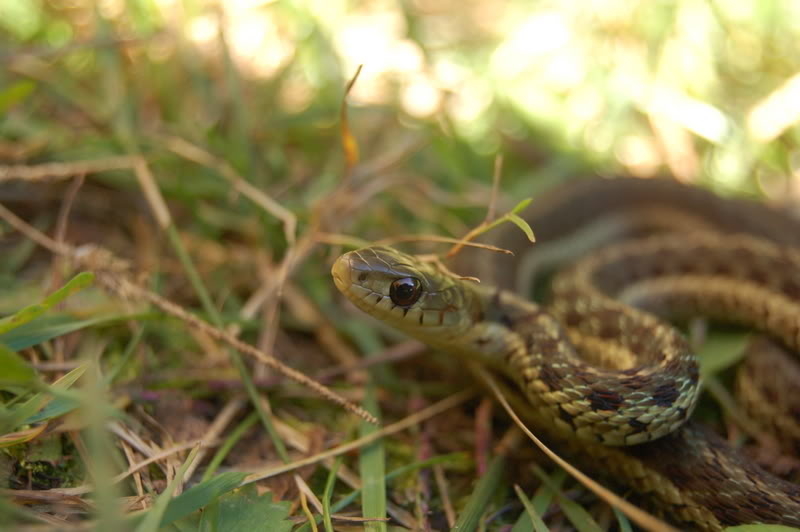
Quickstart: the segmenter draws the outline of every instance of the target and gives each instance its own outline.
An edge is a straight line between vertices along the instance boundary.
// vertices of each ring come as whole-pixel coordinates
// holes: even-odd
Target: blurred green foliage
[[[797,110],[798,90],[790,83],[800,69],[796,47],[800,9],[795,1],[740,0],[537,2],[374,1],[216,2],[194,0],[0,1],[4,70],[0,75],[5,101],[23,98],[0,121],[1,138],[21,142],[46,141],[48,161],[92,157],[132,149],[132,141],[169,169],[170,160],[160,152],[158,134],[179,134],[210,148],[259,185],[284,181],[291,175],[314,174],[308,193],[287,192],[289,207],[301,207],[324,193],[337,168],[334,159],[337,112],[344,82],[361,63],[365,69],[351,96],[355,126],[367,156],[385,151],[408,129],[448,140],[433,140],[412,168],[451,189],[465,179],[486,180],[491,156],[513,144],[519,157],[509,162],[508,176],[531,178],[547,170],[570,174],[577,166],[557,163],[559,154],[605,172],[622,170],[642,175],[668,172],[728,189],[757,187],[774,196],[797,171]],[[203,187],[202,175],[196,175],[192,187]],[[782,101],[767,103],[787,88]]]

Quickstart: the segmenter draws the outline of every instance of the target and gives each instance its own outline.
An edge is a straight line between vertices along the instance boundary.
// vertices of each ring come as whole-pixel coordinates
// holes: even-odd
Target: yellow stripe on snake
[[[769,335],[775,342],[757,341],[763,374],[765,361],[786,356],[783,349],[800,352],[800,222],[785,213],[751,201],[721,199],[708,192],[669,180],[581,179],[535,200],[526,217],[540,242],[531,247],[520,232],[507,231],[496,243],[519,254],[514,260],[502,257],[476,260],[481,283],[458,279],[425,262],[387,247],[369,247],[342,255],[331,269],[336,286],[361,310],[443,352],[479,360],[511,376],[527,396],[535,431],[555,441],[580,463],[650,498],[654,506],[678,524],[716,531],[734,524],[775,523],[800,526],[800,487],[766,473],[709,430],[689,420],[701,389],[698,364],[685,336],[662,319],[688,319],[698,316],[746,325]],[[555,275],[549,304],[540,307],[513,290],[515,285],[532,286],[527,277],[576,253],[593,250]],[[767,384],[762,390],[766,398],[751,394],[750,401],[779,403]],[[796,368],[782,375],[797,375]]]

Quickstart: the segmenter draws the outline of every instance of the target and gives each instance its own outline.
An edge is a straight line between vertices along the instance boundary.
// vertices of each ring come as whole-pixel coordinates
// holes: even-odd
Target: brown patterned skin
[[[720,199],[702,190],[660,180],[600,179],[575,183],[537,200],[527,216],[540,242],[556,243],[570,232],[589,242],[581,252],[611,241],[654,233],[660,234],[606,246],[555,275],[550,304],[543,308],[512,292],[487,286],[487,279],[506,289],[518,276],[511,261],[498,262],[483,268],[483,284],[455,279],[414,258],[388,248],[367,248],[342,255],[332,269],[336,286],[362,310],[444,352],[480,359],[514,378],[530,400],[529,418],[539,431],[560,444],[587,467],[599,470],[652,500],[656,508],[677,522],[715,531],[729,525],[763,522],[800,526],[800,488],[773,477],[742,458],[720,438],[688,421],[699,393],[699,368],[684,336],[656,316],[681,319],[699,315],[744,324],[766,332],[796,353],[800,348],[800,251],[800,223],[787,215],[753,202]],[[532,254],[557,256],[559,260],[527,261],[535,272],[558,262],[565,253],[556,247],[541,253],[536,245]],[[518,236],[508,232],[499,244],[520,251]],[[410,292],[394,292],[403,283]],[[681,233],[664,233],[678,227]]]
[[[795,389],[800,381],[800,365],[794,363],[792,354],[788,353],[777,344],[765,338],[758,338],[751,344],[750,349],[756,352],[745,358],[736,375],[737,398],[739,403],[764,433],[772,435],[779,451],[791,456],[800,457],[800,394],[781,392]]]

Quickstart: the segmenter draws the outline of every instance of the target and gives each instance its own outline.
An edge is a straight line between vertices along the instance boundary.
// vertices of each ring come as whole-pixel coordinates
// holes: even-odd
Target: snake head
[[[436,343],[463,332],[468,323],[472,303],[469,292],[457,288],[455,280],[432,264],[388,247],[377,246],[364,248],[346,253],[337,259],[332,268],[332,275],[337,288],[360,309],[376,318],[421,340]]]

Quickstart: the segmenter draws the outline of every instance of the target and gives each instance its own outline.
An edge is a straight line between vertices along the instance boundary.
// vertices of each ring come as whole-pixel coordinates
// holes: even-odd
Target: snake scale
[[[720,198],[705,190],[664,179],[579,179],[535,199],[525,215],[539,242],[531,247],[519,231],[505,231],[496,243],[519,254],[513,261],[502,257],[472,261],[483,283],[453,277],[431,264],[387,247],[370,247],[343,254],[332,267],[335,284],[359,309],[443,352],[479,360],[513,378],[529,400],[528,418],[537,432],[549,438],[581,464],[627,486],[672,521],[685,527],[714,530],[737,524],[772,523],[800,526],[800,487],[770,475],[746,459],[712,431],[689,420],[699,395],[701,373],[686,337],[663,319],[689,319],[696,316],[747,325],[772,337],[754,344],[764,361],[771,352],[800,352],[800,222],[787,213],[753,201]],[[585,252],[589,253],[560,269],[553,278],[549,303],[543,306],[530,302],[531,276]],[[777,401],[767,385],[767,398],[750,397],[751,402]]]

